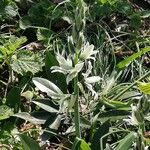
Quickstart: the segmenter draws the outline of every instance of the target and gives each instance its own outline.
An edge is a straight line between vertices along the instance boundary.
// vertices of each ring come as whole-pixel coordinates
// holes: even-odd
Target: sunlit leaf
[[[126,58],[122,61],[117,64],[118,69],[119,68],[123,68],[128,65],[134,60],[147,52],[150,51],[150,47],[145,47],[147,48],[144,48],[140,51]]]
[[[6,105],[1,105],[0,108],[0,120],[3,120],[9,118],[12,114],[13,116],[13,110],[9,107]]]
[[[26,112],[21,112],[16,114],[15,114],[12,116],[18,117],[25,120],[30,122],[34,124],[44,124],[46,120],[46,112],[44,118],[41,114],[39,117],[35,117],[35,116],[30,114]]]
[[[55,84],[46,79],[42,78],[35,77],[34,79],[33,77],[33,82],[38,89],[43,92],[44,92],[49,96],[54,99],[58,99],[62,98],[64,94],[63,93]]]
[[[76,138],[76,140],[74,142],[73,146],[71,150],[91,150],[88,144],[82,139]]]
[[[33,52],[25,50],[20,50],[22,51],[18,51],[16,54],[12,56],[11,60],[11,64],[10,64],[13,70],[19,74],[23,75],[27,73],[28,72],[32,72],[30,73],[34,74],[40,71],[41,71],[44,64],[43,61],[43,57],[39,54],[34,54]]]
[[[150,94],[150,83],[138,82],[137,82],[139,90],[145,94]]]
[[[31,101],[43,109],[49,112],[56,113],[59,111],[57,110],[55,105],[49,100],[45,99],[39,99]]]
[[[133,132],[130,133],[126,136],[124,137],[116,148],[116,150],[129,150],[131,147],[136,137],[136,134]]]

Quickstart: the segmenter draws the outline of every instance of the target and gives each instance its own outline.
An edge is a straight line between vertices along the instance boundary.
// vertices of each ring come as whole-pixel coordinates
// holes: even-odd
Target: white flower
[[[95,58],[91,56],[97,53],[99,51],[94,51],[94,45],[93,44],[89,45],[88,41],[85,46],[84,46],[82,51],[81,52],[80,57],[82,60],[91,59],[95,60]]]

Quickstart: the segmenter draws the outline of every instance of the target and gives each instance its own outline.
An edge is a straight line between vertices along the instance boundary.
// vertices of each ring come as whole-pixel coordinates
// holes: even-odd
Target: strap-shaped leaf
[[[55,105],[49,100],[45,99],[38,99],[33,101],[31,101],[43,109],[49,112],[56,113],[59,111],[57,110]]]
[[[21,140],[23,148],[23,150],[32,150],[30,149],[35,150],[41,150],[40,145],[39,147],[38,143],[28,136],[24,134],[19,134],[19,136]]]
[[[104,112],[99,114],[98,119],[99,120],[103,122],[107,121],[108,120],[115,121],[119,119],[122,119],[130,115],[130,112],[125,110],[109,110],[111,111]]]
[[[149,51],[150,51],[150,47],[145,47],[147,48],[144,48],[140,51],[136,53],[135,53],[129,57],[128,57],[122,61],[117,64],[118,69],[119,68],[123,68],[137,58]]]
[[[40,117],[35,117],[35,116],[30,114],[26,112],[22,112],[20,113],[15,114],[12,116],[18,117],[25,120],[30,122],[34,124],[44,124],[46,120],[48,117],[46,119],[46,114],[45,114],[44,118],[42,114],[40,114]]]
[[[136,137],[136,133],[132,132],[130,133],[126,136],[124,137],[126,138],[122,139],[118,146],[117,145],[116,150],[129,150],[131,147]]]
[[[83,139],[77,138],[76,139],[74,142],[73,146],[71,150],[91,150],[89,146]]]
[[[35,77],[34,79],[33,77],[33,82],[38,89],[43,92],[44,92],[49,96],[54,99],[61,99],[64,94],[63,93],[56,85],[48,80],[43,78]]]

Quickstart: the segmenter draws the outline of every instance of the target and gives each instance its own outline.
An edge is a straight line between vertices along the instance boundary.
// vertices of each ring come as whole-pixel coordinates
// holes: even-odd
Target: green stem
[[[142,76],[136,81],[126,88],[112,99],[112,100],[116,100],[121,96],[127,91],[135,85],[136,85],[137,81],[140,81],[146,77],[150,75],[150,71],[149,71],[144,75]]]
[[[75,125],[76,136],[79,138],[81,138],[80,125],[80,119],[79,106],[79,102],[78,97],[79,99],[79,94],[78,79],[78,74],[74,79],[74,96],[75,102],[74,107],[74,111]],[[76,53],[75,56],[74,64],[75,66],[78,62],[78,53]]]

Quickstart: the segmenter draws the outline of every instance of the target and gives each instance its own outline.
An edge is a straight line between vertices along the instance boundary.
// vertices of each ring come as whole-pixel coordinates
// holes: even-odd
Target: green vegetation
[[[46,149],[75,150],[148,150],[150,147],[150,50],[150,5],[149,1],[111,0],[24,0],[1,0],[0,3],[0,149],[5,150],[42,150]]]

